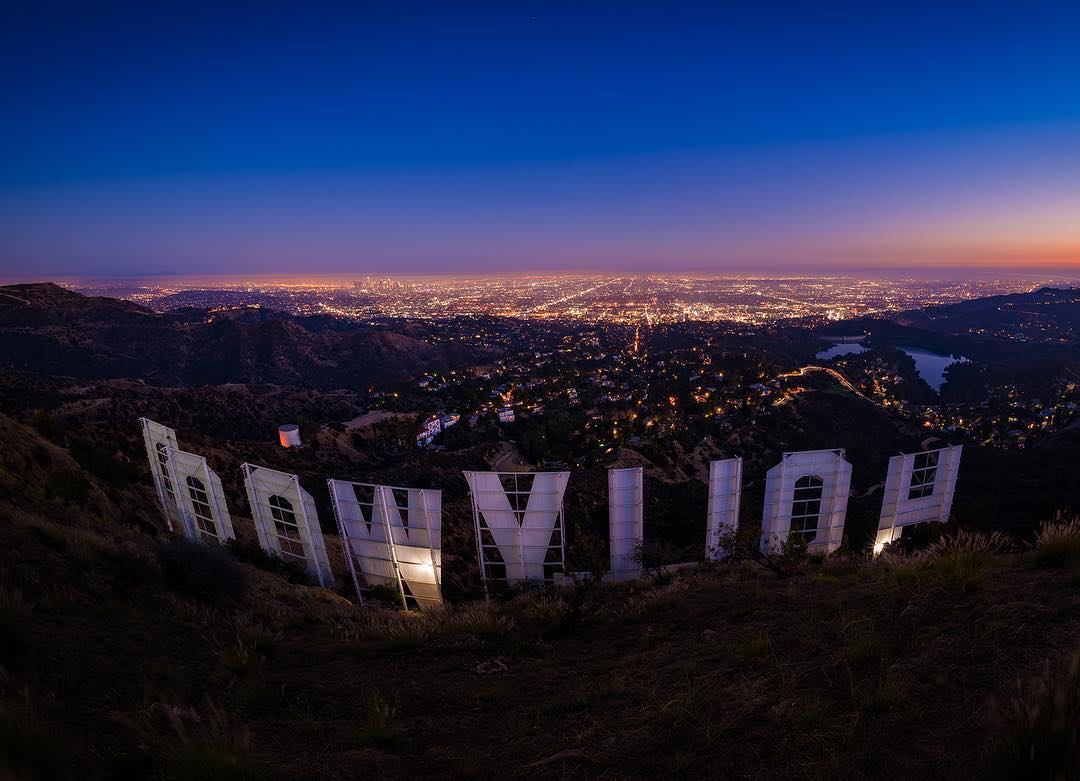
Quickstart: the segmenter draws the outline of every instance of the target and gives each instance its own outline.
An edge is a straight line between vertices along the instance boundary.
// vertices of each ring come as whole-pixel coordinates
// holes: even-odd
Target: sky
[[[0,29],[0,277],[13,278],[136,276],[161,272],[197,275],[694,271],[987,268],[1080,269],[1080,3],[649,3],[523,2],[397,3],[25,3],[8,9]]]

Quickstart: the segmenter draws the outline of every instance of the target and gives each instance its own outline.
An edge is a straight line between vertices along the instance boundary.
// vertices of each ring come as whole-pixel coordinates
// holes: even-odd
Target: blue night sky
[[[559,4],[505,1],[500,3],[199,4],[28,3],[9,8],[0,31],[0,276],[121,275],[167,270],[196,274],[650,270],[724,271],[891,267],[1080,267],[1080,4],[933,3]]]

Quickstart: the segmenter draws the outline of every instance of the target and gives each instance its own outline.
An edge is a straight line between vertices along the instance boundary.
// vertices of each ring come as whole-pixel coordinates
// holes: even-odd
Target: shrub
[[[202,715],[195,711],[161,706],[174,734],[165,749],[167,760],[165,777],[174,781],[241,781],[260,777],[250,765],[248,757],[250,739],[246,730],[232,726],[224,710],[208,700]]]
[[[247,583],[246,574],[236,561],[220,548],[199,544],[180,538],[174,538],[162,544],[158,550],[158,556],[164,570],[167,586],[181,593],[207,603],[241,600],[246,593]]]
[[[121,461],[108,447],[81,436],[69,437],[68,448],[73,458],[84,469],[96,475],[112,486],[139,481],[141,471],[131,462]]]
[[[376,691],[372,691],[369,696],[364,720],[360,723],[359,738],[363,745],[384,749],[390,749],[396,747],[401,737],[401,730],[396,721],[397,708]]]
[[[1080,655],[1075,655],[1062,667],[1054,670],[1049,661],[1045,662],[1040,673],[1016,682],[1013,693],[1002,700],[991,700],[991,720],[998,733],[993,749],[993,765],[1003,778],[1073,778],[1080,769]]]
[[[57,444],[63,444],[65,432],[65,427],[62,421],[41,409],[33,411],[32,422],[33,427],[45,438]]]
[[[803,535],[795,534],[782,541],[777,540],[766,550],[762,550],[761,543],[762,530],[753,528],[742,528],[736,531],[725,531],[719,538],[716,552],[724,559],[730,562],[750,561],[771,572],[781,579],[793,576],[799,572],[808,559],[807,542]]]
[[[242,636],[238,632],[234,634],[234,641],[221,649],[219,655],[222,666],[236,677],[243,677],[250,672],[256,660],[256,651],[255,644]]]
[[[28,710],[17,711],[0,707],[0,779],[32,779],[36,781],[46,781],[69,778],[69,759],[65,748],[67,740],[53,733]]]
[[[755,659],[763,657],[769,652],[770,646],[770,641],[768,632],[764,631],[756,631],[744,639],[736,647],[736,653],[745,659]]]
[[[552,621],[545,633],[552,635],[572,635],[586,616],[596,608],[599,603],[598,596],[603,584],[603,578],[609,567],[610,561],[604,550],[603,542],[594,535],[578,534],[571,546],[569,559],[573,568],[584,574],[571,577],[570,587],[564,590],[564,598],[560,598],[562,607],[553,602],[541,609]]]
[[[126,587],[159,586],[162,573],[160,564],[154,559],[149,551],[131,544],[120,543],[110,557],[112,569],[116,577],[118,585]]]
[[[988,534],[960,531],[953,536],[943,538],[926,547],[925,554],[929,560],[939,560],[969,554],[984,554],[988,556],[1002,552],[1007,548],[1009,542],[1007,537],[999,532]]]
[[[31,455],[36,463],[42,467],[49,467],[52,463],[52,457],[50,452],[47,447],[39,443],[34,443],[31,448]]]
[[[961,531],[955,535],[943,538],[927,547],[921,557],[944,574],[947,580],[968,590],[976,587],[993,556],[1004,551],[1009,543],[1008,537],[998,532],[984,534]]]
[[[781,579],[793,576],[801,570],[808,558],[807,550],[808,544],[804,534],[793,534],[776,546],[762,552],[754,561]]]
[[[0,654],[9,659],[24,656],[30,644],[29,631],[33,606],[25,601],[22,593],[19,589],[5,586],[0,588]]]
[[[90,483],[81,471],[67,468],[58,468],[51,471],[46,481],[45,490],[47,495],[67,503],[79,504],[85,502],[89,494]]]
[[[1035,542],[1035,561],[1040,566],[1053,568],[1080,565],[1080,518],[1065,519],[1059,515],[1054,521],[1044,523],[1038,532]]]
[[[377,602],[393,607],[400,607],[402,602],[401,591],[397,586],[383,583],[374,585],[369,588],[365,596],[365,600]]]
[[[678,548],[665,540],[655,540],[638,544],[634,552],[634,561],[641,565],[643,571],[652,581],[654,585],[662,585],[670,582],[672,575],[665,569],[665,565],[677,561]]]
[[[301,584],[310,584],[311,578],[304,566],[296,561],[287,561],[280,557],[272,555],[256,544],[241,542],[235,538],[226,542],[226,549],[239,560],[263,570],[279,575],[292,583]]]
[[[542,593],[530,601],[526,609],[526,613],[543,627],[548,628],[561,626],[565,622],[569,608],[567,601],[557,590],[550,593]]]

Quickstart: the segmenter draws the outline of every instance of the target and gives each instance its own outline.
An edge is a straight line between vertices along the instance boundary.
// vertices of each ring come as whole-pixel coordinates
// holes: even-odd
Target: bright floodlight
[[[405,608],[410,596],[421,608],[441,603],[441,491],[432,489],[411,489],[359,483],[330,479],[328,483],[332,502],[348,565],[359,597],[363,599],[363,591],[375,585],[391,585],[400,595]]]
[[[642,574],[641,550],[643,539],[643,467],[608,469],[609,536],[610,540],[610,579],[617,581],[635,580]]]
[[[895,456],[890,459],[887,474],[877,536],[873,551],[878,554],[884,546],[898,538],[905,526],[927,522],[947,523],[952,504],[960,461],[962,446],[955,446],[936,450]]]
[[[563,499],[570,472],[505,473],[465,471],[464,475],[469,485],[473,509],[478,556],[483,581],[486,589],[488,580],[504,580],[508,582],[547,581],[564,568]]]
[[[193,541],[222,544],[235,537],[221,482],[217,474],[210,469],[204,457],[180,450],[169,449],[168,454],[175,495],[179,498],[180,510],[186,534]]]
[[[140,418],[145,447],[160,507],[169,530],[173,531],[175,526],[183,523],[169,462],[169,451],[177,449],[178,445],[175,430],[146,418]]]
[[[792,535],[802,535],[811,553],[830,553],[839,547],[842,540],[850,487],[851,465],[844,457],[844,450],[819,450],[783,453],[781,462],[767,472],[764,501],[762,549],[774,549]]]
[[[707,559],[718,560],[721,556],[719,545],[721,537],[727,533],[737,531],[739,519],[742,473],[742,458],[737,457],[710,462],[706,554]]]
[[[322,587],[332,587],[334,582],[314,502],[311,496],[300,486],[298,476],[244,463],[242,467],[247,494],[261,547],[269,553],[287,561],[302,562],[313,579]]]

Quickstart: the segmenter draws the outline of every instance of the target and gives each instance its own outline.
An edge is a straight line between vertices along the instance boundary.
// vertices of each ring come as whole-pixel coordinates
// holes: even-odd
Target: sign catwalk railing
[[[441,582],[441,491],[433,489],[411,489],[330,479],[328,483],[333,508],[351,576],[359,599],[374,585],[392,586],[399,594],[404,607],[409,607],[411,599],[420,608],[442,603]]]

